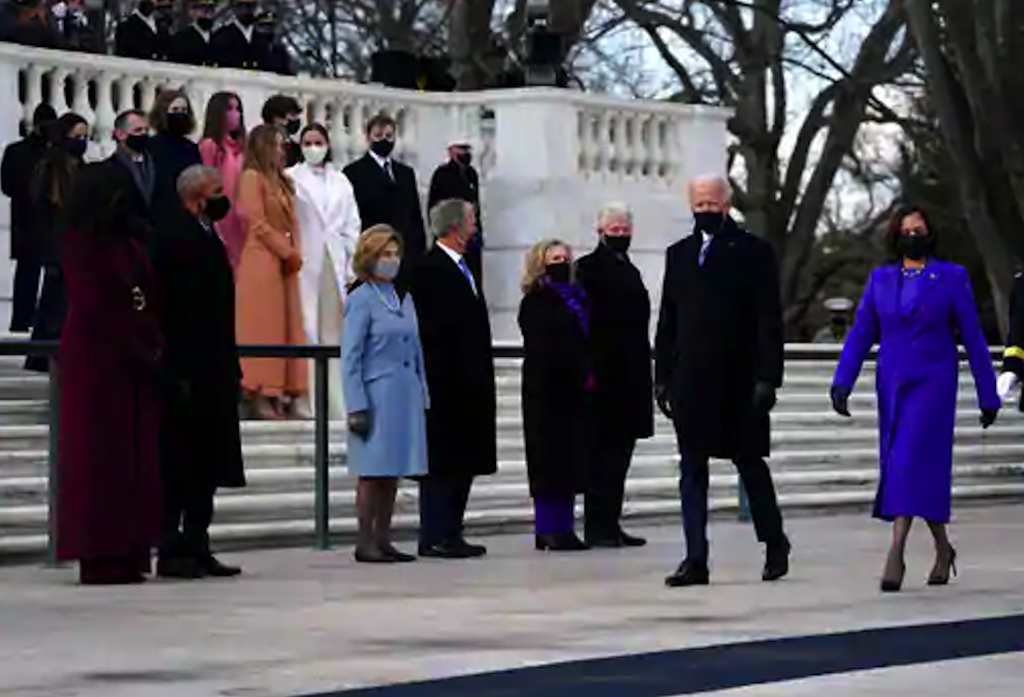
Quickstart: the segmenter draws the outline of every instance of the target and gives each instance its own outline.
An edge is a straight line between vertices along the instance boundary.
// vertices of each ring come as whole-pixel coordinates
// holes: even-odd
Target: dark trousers
[[[707,538],[709,471],[707,457],[683,453],[680,460],[680,472],[679,487],[687,560],[706,566],[708,559],[708,543]],[[750,502],[750,510],[758,540],[771,548],[779,548],[786,544],[783,525],[770,472],[764,459],[759,457],[741,457],[733,460]]]
[[[620,522],[623,504],[626,479],[636,443],[635,439],[626,437],[608,438],[597,435],[598,440],[584,502],[585,506],[585,529],[587,538],[604,538],[617,536],[621,532]]]
[[[163,530],[160,554],[162,558],[189,557],[202,558],[210,554],[208,531],[213,518],[215,487],[208,484],[185,480],[165,471],[163,486]]]
[[[431,546],[447,542],[455,542],[463,538],[463,522],[472,483],[472,477],[447,477],[427,476],[419,481],[419,509],[420,521],[419,542],[421,546]]]
[[[11,332],[28,332],[33,325],[39,293],[40,276],[43,268],[42,264],[35,260],[29,259],[17,259],[13,283],[12,313],[10,327]]]
[[[57,265],[46,265],[42,288],[35,311],[31,336],[32,341],[55,341],[60,339],[67,310],[67,303],[65,281],[61,267]],[[38,372],[48,372],[49,359],[42,356],[29,356],[25,362],[25,369]]]

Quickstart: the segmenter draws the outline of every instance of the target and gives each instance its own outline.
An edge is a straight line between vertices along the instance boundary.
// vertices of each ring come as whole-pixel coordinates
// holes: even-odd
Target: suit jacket
[[[211,40],[211,50],[217,67],[253,70],[260,70],[258,48],[251,39],[247,38],[237,23],[231,22],[217,29],[213,34]]]
[[[669,389],[680,448],[696,456],[737,458],[768,455],[770,448],[769,414],[754,411],[754,387],[760,381],[779,388],[783,378],[783,350],[782,316],[777,265],[771,245],[740,228],[730,218],[725,228],[714,237],[703,265],[697,263],[703,239],[699,230],[668,248],[661,305],[655,345],[655,383]]]
[[[426,416],[430,475],[464,477],[491,474],[497,471],[495,374],[488,311],[483,295],[476,294],[466,277],[445,251],[436,245],[412,268],[410,292],[415,303],[432,407]]]
[[[169,58],[171,35],[169,29],[169,25],[157,24],[155,30],[140,16],[136,13],[132,13],[118,24],[115,33],[115,55],[122,57],[143,60],[165,61]]]
[[[215,55],[210,42],[194,25],[188,25],[175,33],[170,42],[170,60],[179,64],[209,67],[216,67]]]
[[[627,256],[618,254],[602,243],[592,253],[580,257],[577,263],[577,277],[591,303],[591,323],[590,346],[596,380],[595,407],[599,433],[605,438],[629,440],[650,437],[654,433],[651,347],[649,338],[651,307],[649,296],[640,272]]]
[[[362,224],[365,229],[377,224],[388,224],[401,234],[404,240],[406,266],[411,266],[424,254],[426,243],[426,233],[415,174],[411,167],[392,159],[392,169],[395,179],[391,180],[372,155],[368,153],[361,158],[347,165],[343,171],[352,183]]]
[[[164,369],[189,387],[186,399],[170,401],[166,406],[162,442],[165,470],[195,486],[241,486],[245,483],[238,421],[241,375],[235,332],[235,293],[233,272],[223,245],[212,226],[206,227],[182,207],[162,216],[150,246],[154,269],[161,292],[160,321],[165,343]]]
[[[145,233],[152,230],[152,212],[151,208],[156,176],[154,162],[148,154],[145,158],[146,164],[145,174],[122,150],[117,150],[112,156],[97,164],[96,172],[102,172],[101,176],[110,177],[117,181],[124,197],[125,215],[135,219],[133,226]]]

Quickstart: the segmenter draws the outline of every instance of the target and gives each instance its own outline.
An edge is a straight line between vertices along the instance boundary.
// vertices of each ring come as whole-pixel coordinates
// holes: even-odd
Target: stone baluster
[[[30,125],[35,108],[44,101],[43,86],[44,76],[47,72],[45,68],[37,64],[30,64],[24,69],[23,74],[25,85],[25,100],[22,106],[22,120],[26,125]],[[12,71],[15,76],[15,91],[7,94],[17,94],[17,80],[18,70],[14,65],[4,68]]]
[[[93,138],[98,142],[108,141],[112,136],[113,125],[116,115],[114,104],[114,87],[118,80],[118,76],[110,73],[102,72],[97,75],[95,82],[96,88],[96,103],[94,119],[92,124]]]
[[[50,75],[50,102],[59,116],[71,108],[67,98],[67,82],[72,72],[68,68],[60,66],[54,69]]]
[[[70,77],[72,93],[71,106],[72,111],[83,117],[90,124],[94,122],[95,116],[94,111],[89,99],[89,92],[91,79],[91,75],[84,70],[79,69]]]
[[[632,172],[632,140],[631,136],[632,116],[629,112],[621,111],[615,111],[612,116],[613,129],[611,143],[612,158],[614,162],[614,174],[619,178],[630,176]]]
[[[157,92],[157,86],[156,82],[148,78],[143,78],[138,83],[140,97],[139,108],[148,113],[152,108]]]

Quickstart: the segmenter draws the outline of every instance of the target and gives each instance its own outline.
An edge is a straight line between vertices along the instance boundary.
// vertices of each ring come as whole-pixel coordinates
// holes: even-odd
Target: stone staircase
[[[866,507],[875,495],[877,459],[872,364],[867,365],[851,404],[853,419],[842,419],[829,410],[827,391],[836,358],[827,351],[798,347],[805,357],[786,361],[786,384],[773,415],[773,454],[771,464],[782,505],[788,508]],[[222,547],[309,543],[313,540],[313,422],[247,422],[243,424],[244,453],[250,485],[244,490],[225,490],[218,498],[214,536]],[[0,358],[0,560],[41,555],[46,549],[48,431],[45,377],[22,372],[20,359]],[[958,500],[983,500],[1024,496],[1024,419],[1014,408],[1005,409],[998,424],[985,432],[979,427],[972,380],[964,367],[961,374],[955,453],[954,493]],[[503,358],[497,362],[499,474],[477,481],[470,504],[469,523],[478,529],[522,528],[532,517],[525,475],[519,393],[519,361]],[[627,516],[676,518],[678,511],[676,488],[676,449],[671,425],[659,415],[655,437],[638,444],[628,487]],[[345,436],[342,424],[332,424],[330,433],[331,531],[346,536],[354,530],[354,483],[344,467]],[[712,474],[712,507],[719,511],[736,510],[738,505],[737,478],[731,464],[715,462]],[[401,488],[395,523],[410,532],[416,527],[416,488],[409,482]]]

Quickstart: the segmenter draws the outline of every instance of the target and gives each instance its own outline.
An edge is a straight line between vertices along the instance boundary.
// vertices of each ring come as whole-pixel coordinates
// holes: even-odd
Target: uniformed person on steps
[[[829,315],[829,324],[816,333],[812,342],[816,344],[843,344],[849,329],[849,316],[854,306],[852,300],[842,297],[828,298],[823,304]]]
[[[121,57],[145,60],[168,60],[171,41],[171,35],[173,0],[140,0],[135,10],[118,24],[115,34],[115,54]]]
[[[218,0],[191,0],[189,7],[190,15],[192,22],[175,33],[171,41],[170,60],[182,64],[209,67],[217,67],[211,44],[214,20],[217,9]]]
[[[1010,392],[1024,379],[1024,272],[1018,272],[1015,276],[1010,298],[1008,335],[1003,356],[1002,371],[998,379],[997,390],[1001,399],[1005,401]],[[1024,393],[1022,393],[1020,407],[1024,412]]]
[[[291,64],[291,59],[285,47],[279,39],[278,32],[280,25],[276,14],[271,11],[266,11],[257,15],[253,40],[259,69],[264,71],[283,75],[294,76],[295,72]]]
[[[234,0],[232,4],[233,18],[214,32],[211,41],[211,48],[217,67],[253,70],[260,70],[256,44],[254,39],[257,3],[253,0]]]
[[[427,211],[442,200],[457,199],[466,201],[474,205],[476,220],[476,233],[470,241],[466,255],[466,261],[476,278],[482,278],[482,263],[483,231],[479,193],[479,176],[472,164],[472,147],[468,138],[456,138],[449,143],[448,152],[449,160],[437,168],[432,175],[428,197]]]

